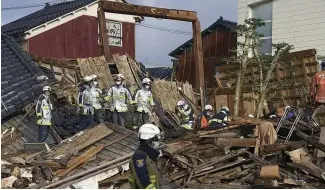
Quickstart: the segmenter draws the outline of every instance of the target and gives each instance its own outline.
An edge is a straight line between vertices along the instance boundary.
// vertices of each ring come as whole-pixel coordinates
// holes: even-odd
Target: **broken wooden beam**
[[[47,144],[48,143],[42,142],[40,143],[25,143],[24,146],[24,152],[33,153],[44,151],[50,152],[49,151],[51,150]]]
[[[229,168],[229,167],[233,167],[243,163],[248,161],[246,160],[236,160],[236,161],[226,164],[223,165],[219,167],[214,168],[213,166],[212,169],[210,169],[206,171],[202,171],[196,172],[196,175],[195,173],[194,177],[198,177],[204,175],[214,172]]]
[[[116,2],[101,0],[99,4],[100,4],[101,9],[106,12],[121,14],[125,14],[132,15],[142,16],[158,18],[175,20],[184,21],[188,21],[192,22],[197,21],[197,13],[193,11],[170,9],[155,7],[143,6],[131,4],[128,4]]]
[[[230,153],[222,157],[215,157],[215,158],[210,160],[209,162],[201,164],[194,168],[194,171],[198,172],[199,171],[204,169],[208,167],[222,162],[230,159],[240,155],[246,153],[246,150],[245,149],[241,149],[234,152]]]
[[[133,133],[127,133],[121,137],[114,140],[105,144],[100,144],[102,145],[92,147],[79,156],[74,158],[68,162],[68,164],[67,168],[59,170],[56,173],[56,175],[60,177],[64,176],[70,172],[74,169],[83,164],[87,162],[87,161],[98,153],[106,147],[122,140],[131,135]]]
[[[304,141],[290,141],[292,142],[282,143],[277,143],[269,145],[260,146],[261,153],[262,152],[267,153],[279,151],[282,151],[290,149],[298,149],[305,146],[306,144],[306,142]]]
[[[191,145],[192,145],[192,142],[190,141],[177,141],[179,142],[174,142],[166,144],[166,147],[162,150],[172,156],[180,153],[184,151]]]
[[[311,137],[300,131],[296,130],[295,133],[298,136],[314,146],[320,150],[324,152],[325,152],[325,146],[324,144],[319,142],[314,138]]]
[[[274,164],[257,156],[246,150],[245,149],[246,153],[250,156],[248,157],[255,162],[256,162],[262,165],[272,165]],[[298,178],[298,176],[290,172],[285,170],[282,168],[280,168],[280,174],[285,177],[289,176],[293,178]]]
[[[232,125],[218,129],[212,130],[202,131],[198,131],[198,135],[196,136],[201,136],[206,135],[213,134],[217,133],[221,131],[225,131],[225,130],[238,128],[241,126],[239,125]]]
[[[239,137],[239,134],[235,132],[231,131],[229,132],[219,133],[215,134],[205,135],[200,135],[199,138],[232,138]]]
[[[77,157],[74,158],[68,162],[68,167],[64,169],[61,169],[56,172],[56,175],[60,177],[64,176],[80,165],[87,162],[88,160],[102,150],[106,146],[98,146],[96,147],[92,147],[86,151],[81,155]]]
[[[93,128],[85,130],[82,135],[81,135],[72,141],[73,142],[62,143],[60,147],[55,151],[54,151],[48,155],[46,156],[51,159],[55,159],[59,156],[65,155],[63,156],[68,157],[91,145],[100,140],[113,133],[114,131],[107,127],[105,123],[102,123]]]
[[[218,138],[215,143],[216,146],[220,146],[225,147],[229,146],[242,147],[254,147],[256,146],[256,142],[257,140],[253,138]]]
[[[37,166],[51,167],[54,168],[64,168],[67,166],[60,163],[56,162],[53,160],[35,160],[37,161],[33,161],[29,162],[30,165]]]

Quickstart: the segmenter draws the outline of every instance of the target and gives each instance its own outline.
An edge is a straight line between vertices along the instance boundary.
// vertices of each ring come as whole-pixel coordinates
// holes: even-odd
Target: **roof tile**
[[[13,38],[7,36],[2,34],[1,39],[1,51],[2,55],[1,60],[1,66],[3,70],[1,76],[1,81],[2,86],[1,90],[2,108],[3,106],[1,118],[9,116],[13,114],[18,110],[33,101],[36,97],[42,93],[41,91],[35,91],[32,86],[39,83],[36,77],[41,74],[42,74],[35,63],[25,54],[19,45],[15,42]]]
[[[1,30],[4,34],[18,38],[22,37],[22,34],[28,30],[38,26],[54,19],[61,16],[73,11],[89,4],[96,1],[97,0],[77,0],[73,1],[70,1],[57,4],[51,5],[33,13],[14,21],[2,26]]]

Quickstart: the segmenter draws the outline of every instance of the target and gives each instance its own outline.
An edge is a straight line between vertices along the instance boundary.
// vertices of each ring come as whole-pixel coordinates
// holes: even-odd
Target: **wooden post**
[[[202,42],[200,25],[200,21],[197,20],[197,21],[192,22],[193,32],[193,49],[195,64],[195,84],[194,84],[197,89],[199,89],[201,97],[201,107],[203,111],[205,104],[205,95],[203,91],[204,83],[204,78],[205,80],[204,73],[203,61],[202,46]]]
[[[109,60],[111,56],[110,53],[110,51],[108,37],[106,25],[105,13],[102,9],[102,1],[100,1],[99,4],[99,6],[97,10],[98,19],[99,29],[99,33],[101,45],[101,55],[104,55],[106,60]]]

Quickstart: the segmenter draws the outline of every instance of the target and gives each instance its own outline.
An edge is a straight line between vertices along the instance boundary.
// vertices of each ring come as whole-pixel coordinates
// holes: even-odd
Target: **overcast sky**
[[[136,60],[144,63],[147,67],[166,66],[171,66],[171,61],[172,57],[167,56],[170,52],[191,38],[191,35],[178,34],[162,31],[141,26],[136,26]],[[201,30],[203,30],[209,26],[221,16],[226,20],[237,21],[237,0],[126,0],[130,3],[151,6],[188,10],[192,10],[197,12],[201,25]],[[146,17],[143,23],[182,31],[192,32],[192,27],[190,23],[186,22],[166,20],[162,20]],[[1,25],[3,25],[38,10],[43,7],[34,7],[25,9],[1,11]],[[26,1],[20,0],[1,0],[1,8],[37,4],[54,1],[52,0],[30,0]]]

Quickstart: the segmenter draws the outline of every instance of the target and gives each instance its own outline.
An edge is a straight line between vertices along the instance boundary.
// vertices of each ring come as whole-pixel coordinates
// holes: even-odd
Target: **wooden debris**
[[[280,179],[279,166],[277,165],[265,165],[267,166],[262,166],[261,169],[260,174],[260,178],[265,179]]]
[[[119,54],[115,54],[112,56],[119,72],[119,73],[123,73],[124,77],[125,77],[125,81],[127,81],[128,87],[133,95],[138,88],[138,85],[131,70],[128,62],[127,57],[126,55],[119,56]]]
[[[97,147],[92,147],[90,148],[81,155],[69,161],[68,166],[66,169],[62,169],[57,171],[56,174],[57,176],[61,177],[67,174],[74,169],[80,165],[87,162],[87,160],[94,156],[95,155],[102,150],[105,146],[102,145]]]
[[[99,145],[100,146],[95,146],[90,148],[82,154],[80,156],[76,157],[69,161],[66,169],[57,170],[56,175],[60,177],[64,176],[70,172],[74,169],[83,164],[87,162],[87,161],[98,153],[106,147],[110,145],[120,141],[131,135],[131,133],[127,133],[127,134],[108,143]]]
[[[321,179],[325,179],[325,176],[322,175],[325,173],[325,171],[324,171],[313,163],[311,161],[308,154],[305,150],[301,148],[296,150],[288,152],[291,158],[295,163],[289,163],[287,164],[295,168],[298,168],[311,174]]]
[[[30,165],[37,166],[41,166],[55,168],[65,168],[66,166],[57,162],[53,160],[35,160],[37,161],[33,161],[29,162]]]
[[[260,147],[261,152],[266,152],[264,153],[273,152],[286,150],[293,149],[298,149],[306,145],[306,142],[304,141],[293,141],[291,142],[283,143],[279,144],[277,143],[269,145],[261,146]]]
[[[225,131],[231,129],[239,128],[241,126],[239,125],[232,125],[222,128],[213,130],[203,131],[198,131],[198,135],[196,136],[201,136],[213,134],[218,133],[222,131]]]
[[[49,152],[51,150],[47,144],[48,143],[42,142],[44,143],[25,143],[24,146],[24,150],[25,152],[34,153],[38,152],[45,151]]]
[[[217,134],[203,135],[199,136],[199,138],[232,138],[239,137],[239,134],[237,132],[231,131],[230,132],[218,133]]]
[[[182,141],[178,142],[170,143],[166,144],[166,147],[162,150],[165,152],[171,155],[175,155],[181,153],[183,151],[185,151],[188,146],[192,145],[192,142],[190,141]]]
[[[67,143],[66,143],[61,146],[55,151],[54,152],[49,154],[48,158],[56,159],[56,157],[61,156],[65,156],[72,155],[81,150],[96,142],[113,133],[114,131],[110,129],[103,123],[102,123],[93,128],[84,131],[84,133],[78,137],[74,141]]]
[[[315,139],[311,137],[300,131],[297,130],[296,129],[295,134],[309,143],[313,145],[320,150],[324,152],[325,152],[325,145],[319,142]]]
[[[229,146],[242,147],[255,147],[256,143],[257,140],[252,138],[253,139],[237,138],[218,138],[216,141],[216,146],[221,146],[225,147]]]

